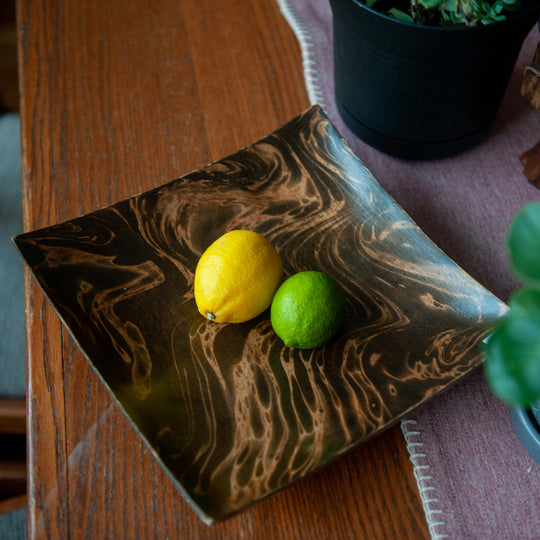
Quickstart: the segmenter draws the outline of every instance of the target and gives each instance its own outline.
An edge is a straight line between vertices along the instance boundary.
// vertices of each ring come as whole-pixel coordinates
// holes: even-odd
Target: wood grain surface
[[[32,230],[69,219],[132,196],[223,157],[270,132],[307,107],[298,44],[273,0],[259,2],[195,0],[154,2],[148,1],[82,2],[20,0],[18,12],[25,230]],[[193,512],[106,391],[36,285],[28,275],[26,304],[29,364],[29,526],[33,538],[429,538],[411,466],[399,428],[391,429],[318,473],[218,525],[207,527]]]

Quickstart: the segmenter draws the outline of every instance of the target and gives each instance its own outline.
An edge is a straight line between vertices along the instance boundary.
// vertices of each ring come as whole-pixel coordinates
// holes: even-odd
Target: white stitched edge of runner
[[[414,474],[416,480],[423,506],[429,530],[432,540],[442,540],[451,537],[446,532],[446,523],[444,520],[444,514],[439,500],[436,493],[436,488],[433,484],[433,477],[430,473],[431,466],[428,457],[425,452],[420,431],[415,420],[401,420],[401,429],[406,442],[409,458],[413,466]]]
[[[286,19],[293,30],[300,45],[304,75],[309,100],[311,105],[319,104],[325,110],[324,95],[320,83],[317,66],[316,56],[314,50],[314,43],[310,32],[294,8],[290,0],[277,0],[281,12]]]

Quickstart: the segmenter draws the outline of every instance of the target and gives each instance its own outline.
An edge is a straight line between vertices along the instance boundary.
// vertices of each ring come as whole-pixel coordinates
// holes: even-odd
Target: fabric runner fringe
[[[277,0],[281,12],[293,30],[300,45],[304,75],[309,100],[311,105],[319,104],[324,109],[326,110],[325,99],[319,77],[319,71],[314,51],[314,44],[313,39],[308,27],[302,21],[290,0]]]

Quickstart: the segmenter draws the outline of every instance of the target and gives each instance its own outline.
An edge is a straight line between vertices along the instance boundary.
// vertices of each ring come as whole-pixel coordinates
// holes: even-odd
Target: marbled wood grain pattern
[[[478,344],[506,307],[439,251],[370,175],[317,106],[313,107],[269,136],[228,157],[149,192],[62,224],[18,236],[15,241],[33,274],[89,360],[136,427],[206,521],[222,518],[302,477],[370,437],[471,370],[482,361]],[[305,351],[285,348],[272,331],[268,313],[239,325],[218,325],[205,320],[196,310],[192,289],[196,261],[211,242],[226,231],[241,228],[255,230],[268,237],[283,258],[286,275],[306,269],[322,270],[338,279],[348,298],[346,323],[336,338],[320,349]]]

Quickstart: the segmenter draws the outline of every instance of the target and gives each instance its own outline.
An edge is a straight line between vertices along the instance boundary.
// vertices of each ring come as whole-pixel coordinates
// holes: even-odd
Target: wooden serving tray
[[[39,285],[110,392],[171,477],[206,522],[221,519],[311,473],[376,434],[471,371],[483,361],[479,344],[507,307],[464,272],[431,242],[372,176],[316,105],[264,138],[226,158],[145,193],[59,225],[19,235],[14,240]],[[194,269],[201,254],[212,241],[227,231],[241,228],[254,230],[266,236],[282,256],[286,276],[301,270],[322,270],[337,279],[347,294],[347,318],[342,330],[328,345],[309,351],[286,348],[272,330],[268,312],[247,323],[219,325],[205,320],[197,311],[192,290]]]

